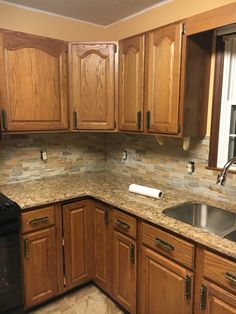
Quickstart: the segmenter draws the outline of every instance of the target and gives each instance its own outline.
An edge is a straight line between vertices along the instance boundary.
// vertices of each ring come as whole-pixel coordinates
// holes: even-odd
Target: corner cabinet
[[[0,32],[0,72],[1,82],[0,87],[1,127],[2,131],[34,131],[63,130],[68,129],[68,115],[67,100],[68,96],[67,91],[67,44],[62,41],[14,32],[2,30]]]
[[[72,43],[70,46],[70,98],[72,108],[73,116],[71,117],[73,121],[73,129],[86,130],[111,130],[115,128],[115,86],[116,64],[116,45],[112,43]]]
[[[119,50],[119,129],[126,131],[134,131],[138,132],[143,131],[143,119],[144,75],[144,55],[145,35],[143,34],[120,41]]]

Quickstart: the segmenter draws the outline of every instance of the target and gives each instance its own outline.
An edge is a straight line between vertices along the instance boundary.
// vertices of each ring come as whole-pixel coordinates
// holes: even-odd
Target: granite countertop
[[[151,222],[170,230],[189,239],[236,259],[236,243],[230,241],[208,232],[191,226],[171,218],[163,214],[163,210],[183,204],[187,202],[198,202],[227,209],[236,213],[236,203],[224,202],[217,201],[194,194],[192,194],[185,190],[180,190],[154,182],[121,176],[115,176],[114,174],[101,172],[93,172],[89,173],[55,177],[0,186],[0,191],[15,201],[21,206],[22,210],[49,204],[51,203],[60,202],[84,196],[90,196]],[[130,183],[135,183],[157,188],[163,190],[164,194],[164,199],[158,200],[135,194],[129,192],[128,187]]]

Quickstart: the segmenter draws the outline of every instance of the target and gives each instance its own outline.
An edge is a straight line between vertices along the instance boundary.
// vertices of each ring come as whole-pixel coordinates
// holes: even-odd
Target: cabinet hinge
[[[187,32],[187,28],[186,24],[182,24],[182,34],[186,34]]]

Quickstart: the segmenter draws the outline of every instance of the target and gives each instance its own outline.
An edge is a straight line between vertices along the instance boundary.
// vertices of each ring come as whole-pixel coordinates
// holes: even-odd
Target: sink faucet
[[[217,182],[216,182],[218,185],[222,185],[223,186],[225,182],[227,173],[230,166],[234,163],[236,163],[236,156],[232,158],[225,164],[223,169],[221,173],[219,174],[218,174],[217,178]]]

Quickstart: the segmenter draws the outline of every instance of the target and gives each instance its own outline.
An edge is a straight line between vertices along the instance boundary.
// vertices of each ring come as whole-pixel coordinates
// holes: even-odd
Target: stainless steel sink
[[[208,231],[226,238],[230,240],[235,241],[236,233],[236,214],[222,209],[206,205],[200,204],[185,204],[183,205],[169,209],[163,211],[164,214],[170,217],[188,224]]]

